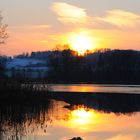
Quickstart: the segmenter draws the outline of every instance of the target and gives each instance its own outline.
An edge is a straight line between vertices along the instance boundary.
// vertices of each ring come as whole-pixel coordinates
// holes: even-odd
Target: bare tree
[[[1,11],[0,14],[0,44],[1,44],[5,43],[5,39],[8,38],[8,32],[7,34],[6,30],[8,26],[7,24],[3,24],[2,19],[3,21],[3,18],[1,14]]]

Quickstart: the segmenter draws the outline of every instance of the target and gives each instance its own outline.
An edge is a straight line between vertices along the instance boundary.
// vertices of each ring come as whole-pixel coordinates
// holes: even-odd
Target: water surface
[[[139,140],[140,136],[140,99],[140,94],[127,94],[119,93],[115,94],[101,93],[88,93],[88,94],[81,92],[79,94],[63,92],[64,93],[57,93],[50,96],[51,98],[44,102],[39,102],[24,104],[0,104],[0,139],[3,140],[64,140],[68,140],[74,137],[81,137],[85,140]],[[128,91],[134,87],[133,91],[139,90],[139,86],[126,86],[98,85],[93,87],[93,85],[84,85],[90,89],[96,89],[103,88],[110,91],[112,92],[112,88],[120,88],[120,91]],[[79,85],[67,85],[64,87],[74,86],[80,88]],[[56,85],[59,86],[65,86],[63,85]]]
[[[109,84],[111,85],[105,84],[57,84],[53,85],[53,83],[51,86],[53,91],[57,91],[72,92],[100,92],[115,93],[140,93],[140,85],[113,85]]]

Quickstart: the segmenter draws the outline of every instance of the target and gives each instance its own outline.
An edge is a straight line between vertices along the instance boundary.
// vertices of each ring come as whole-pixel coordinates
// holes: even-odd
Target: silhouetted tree
[[[6,31],[8,25],[7,24],[3,24],[2,21],[3,18],[0,12],[0,44],[1,44],[5,43],[5,39],[8,37],[8,33]]]
[[[5,65],[8,58],[5,56],[0,56],[0,78],[5,76],[4,72],[5,68]]]
[[[8,35],[6,31],[7,25],[2,23],[2,20],[3,18],[0,11],[0,44],[1,44],[5,43],[5,39],[9,36]],[[3,75],[4,69],[4,63],[2,58],[0,58],[1,59],[0,62],[0,77],[4,76]]]
[[[3,75],[4,68],[3,67],[1,63],[0,66],[0,77],[4,76]]]

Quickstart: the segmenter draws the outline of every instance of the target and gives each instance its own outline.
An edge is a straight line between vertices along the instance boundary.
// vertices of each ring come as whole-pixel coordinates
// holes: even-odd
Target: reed
[[[42,101],[46,99],[47,97],[48,99],[47,95],[47,91],[48,93],[51,89],[48,84],[42,82],[40,83],[35,82],[25,81],[10,79],[1,79],[0,82],[0,101],[4,102],[5,100],[9,102],[27,102],[38,101]]]

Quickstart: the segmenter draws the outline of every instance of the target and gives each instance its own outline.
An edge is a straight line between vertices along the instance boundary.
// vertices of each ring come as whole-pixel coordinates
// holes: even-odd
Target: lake
[[[54,85],[52,84],[50,85],[53,91],[57,91],[72,92],[100,92],[115,93],[135,93],[139,94],[140,92],[140,85],[113,85],[109,84],[111,85],[107,84],[56,84]]]
[[[84,140],[140,140],[140,134],[139,132],[140,128],[140,95],[135,93],[140,93],[140,86],[134,85],[128,85],[130,86],[122,85],[97,85],[78,84],[74,85],[51,85],[53,90],[58,91],[63,91],[63,93],[59,92],[54,94],[45,102],[40,103],[22,104],[14,104],[0,105],[0,139],[3,140],[68,140],[74,137],[80,137]],[[96,93],[93,92],[104,92],[106,93]],[[83,93],[85,92],[92,92],[94,93]],[[77,94],[72,92],[80,92]],[[128,94],[126,94],[128,90]]]

